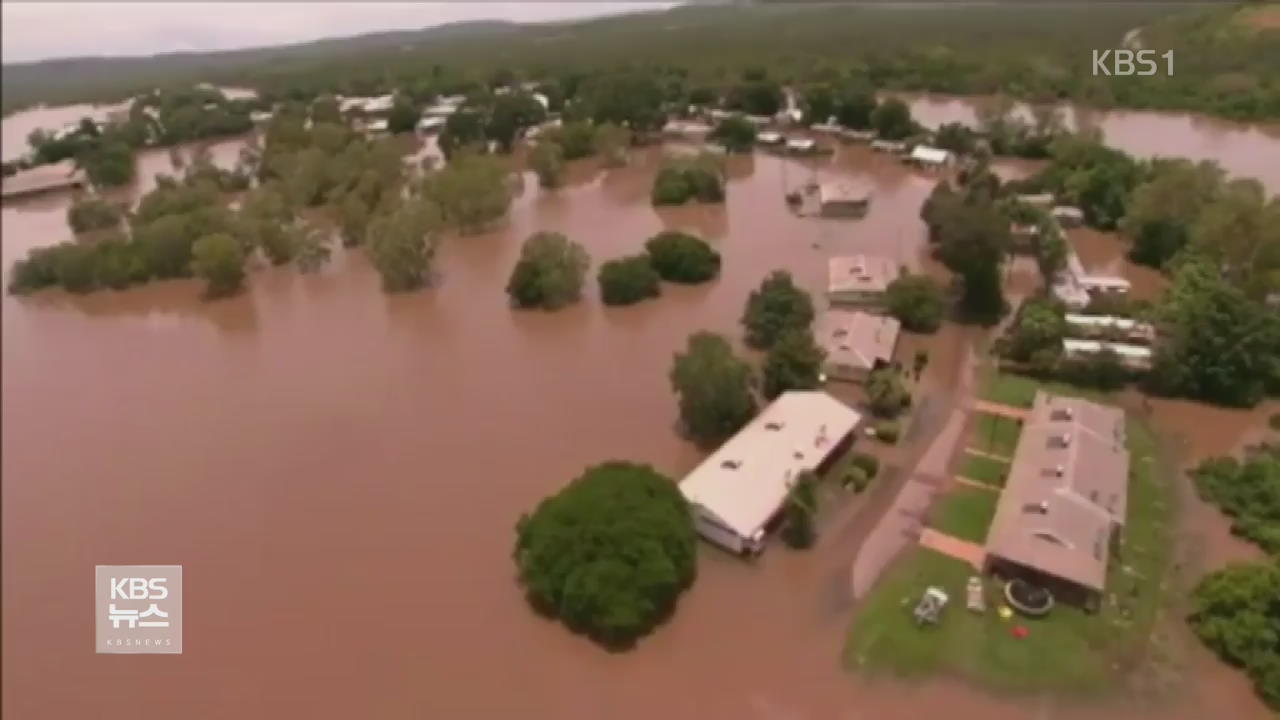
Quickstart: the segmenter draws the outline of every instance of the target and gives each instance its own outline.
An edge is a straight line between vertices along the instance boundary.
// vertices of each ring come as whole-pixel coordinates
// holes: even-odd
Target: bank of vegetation
[[[23,158],[3,164],[4,175],[35,166],[70,160],[86,173],[89,180],[97,187],[111,187],[127,184],[134,179],[134,152],[143,147],[168,147],[246,133],[252,128],[251,111],[262,106],[261,101],[254,99],[228,99],[218,88],[196,86],[146,92],[132,99],[122,116],[101,122],[85,117],[75,126],[54,130],[36,129],[27,138],[30,150]]]
[[[1200,496],[1220,507],[1232,520],[1232,531],[1255,543],[1271,555],[1267,561],[1231,565],[1209,574],[1194,588],[1189,622],[1202,641],[1226,661],[1241,668],[1249,675],[1259,696],[1273,709],[1280,710],[1280,544],[1280,447],[1255,448],[1244,460],[1228,457],[1207,459],[1191,472]]]
[[[1103,145],[1100,135],[1052,130],[1046,146],[1048,164],[1033,177],[1004,183],[988,169],[984,150],[975,150],[955,180],[940,180],[921,210],[935,256],[955,274],[960,316],[991,325],[1010,310],[1002,282],[1005,264],[1014,253],[1033,256],[1043,278],[1042,290],[1022,304],[996,350],[1007,364],[1039,377],[1110,390],[1138,380],[1148,392],[1192,398],[1221,405],[1247,407],[1280,392],[1280,315],[1275,308],[1280,295],[1280,198],[1268,198],[1257,180],[1228,180],[1216,163],[1166,159],[1142,161]],[[1051,291],[1068,269],[1069,247],[1058,222],[1023,198],[1042,193],[1058,203],[1080,208],[1085,222],[1099,229],[1118,231],[1130,244],[1132,259],[1154,265],[1170,276],[1170,288],[1155,303],[1136,303],[1123,297],[1096,295],[1083,314],[1120,316],[1151,325],[1155,334],[1149,368],[1134,365],[1108,349],[1082,357],[1065,353],[1063,339],[1078,336],[1066,323],[1067,306]],[[900,283],[891,294],[891,310],[909,326],[920,325],[918,298]],[[1031,227],[1030,236],[1014,237],[1014,227]],[[1016,137],[1040,137],[1037,131]]]

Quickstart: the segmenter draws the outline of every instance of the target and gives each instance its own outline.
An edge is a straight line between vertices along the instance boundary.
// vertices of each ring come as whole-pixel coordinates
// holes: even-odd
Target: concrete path
[[[1000,487],[995,486],[957,474],[953,479],[955,483],[966,486],[998,493],[1002,490]]]
[[[1013,458],[1006,456],[988,452],[971,446],[965,448],[965,452],[969,454],[986,457],[995,460],[1007,463],[1011,463]]]
[[[897,554],[920,537],[925,517],[935,495],[945,490],[947,482],[949,462],[959,443],[966,425],[967,411],[961,407],[952,411],[945,425],[928,448],[889,509],[861,545],[851,567],[851,590],[855,599],[862,598]]]
[[[975,400],[973,409],[977,412],[1004,417],[1016,420],[1024,423],[1030,414],[1030,410],[983,400]]]
[[[919,541],[920,545],[967,563],[976,570],[981,571],[985,562],[985,552],[984,548],[976,544],[935,530],[931,528],[925,528],[922,532]]]

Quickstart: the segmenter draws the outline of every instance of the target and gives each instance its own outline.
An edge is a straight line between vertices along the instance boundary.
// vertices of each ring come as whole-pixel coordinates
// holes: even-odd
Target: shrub
[[[875,415],[887,419],[893,419],[910,406],[911,397],[899,373],[891,367],[883,367],[872,372],[868,378],[866,387],[870,408]]]
[[[663,280],[676,283],[693,284],[709,280],[718,274],[721,263],[720,255],[708,244],[698,237],[678,231],[664,231],[649,239],[645,246],[654,269]]]
[[[850,461],[853,467],[859,468],[866,473],[868,479],[874,479],[878,473],[880,466],[879,459],[873,455],[856,451],[851,457]]]
[[[844,486],[851,488],[856,492],[861,493],[870,483],[871,479],[866,470],[859,466],[853,465],[846,470],[843,482]]]
[[[512,272],[506,290],[515,306],[523,308],[538,307],[554,310],[579,300],[586,270],[589,265],[589,257],[585,249],[559,233],[539,232],[529,237],[523,245],[520,258]]]
[[[696,540],[686,503],[674,482],[648,466],[621,462],[611,462],[592,467],[556,494],[542,501],[532,514],[522,516],[517,524],[514,556],[520,580],[532,605],[563,620],[568,626],[608,645],[624,645],[649,632],[673,609],[680,594],[693,583],[696,571]]]
[[[641,254],[608,261],[601,266],[598,276],[599,285],[603,302],[608,305],[626,305],[633,304],[648,298],[658,296],[660,292],[659,276],[653,268],[647,255]]]
[[[899,421],[886,420],[876,423],[875,428],[876,437],[888,444],[896,444],[900,438],[901,428]]]

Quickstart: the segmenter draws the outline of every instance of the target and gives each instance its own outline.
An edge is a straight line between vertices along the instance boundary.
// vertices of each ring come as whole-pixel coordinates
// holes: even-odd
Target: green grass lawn
[[[1131,463],[1127,525],[1118,550],[1109,564],[1107,592],[1099,612],[1090,615],[1060,603],[1046,619],[1001,621],[994,611],[999,604],[998,588],[988,585],[988,613],[979,617],[964,608],[964,584],[972,571],[966,564],[925,549],[913,548],[884,575],[854,618],[846,643],[843,660],[847,668],[869,673],[884,672],[911,678],[936,673],[958,676],[995,691],[1022,692],[1049,691],[1072,695],[1100,694],[1123,687],[1130,672],[1166,652],[1153,637],[1153,629],[1172,591],[1167,580],[1171,560],[1176,494],[1176,475],[1153,432],[1140,418],[1130,414],[1127,429]],[[937,500],[932,525],[942,531],[980,542],[999,494],[975,488],[959,488]],[[940,585],[952,599],[938,627],[917,628],[910,614],[925,586]],[[1015,621],[1029,628],[1028,638],[1016,639],[1009,631]],[[1054,386],[1055,393],[1085,395],[1083,391]]]
[[[1028,408],[1032,406],[1036,390],[1040,387],[1040,383],[1033,379],[1022,376],[1003,373],[997,373],[988,382],[982,396],[984,400],[1016,407]]]
[[[975,423],[970,435],[969,446],[987,453],[1012,458],[1021,432],[1021,426],[1018,421],[1010,418],[982,413],[975,413]]]
[[[962,539],[981,544],[985,541],[987,532],[995,513],[999,493],[974,487],[958,486],[949,491],[938,500],[931,513],[929,525],[940,531]]]
[[[1070,608],[1057,608],[1045,619],[1029,620],[1016,615],[1006,622],[996,612],[1000,590],[994,583],[987,582],[987,613],[979,615],[965,608],[965,585],[973,570],[966,563],[917,546],[891,568],[856,617],[846,640],[843,658],[846,668],[871,672],[887,672],[901,677],[916,678],[935,673],[955,674],[995,690],[1015,692],[1058,690],[1086,693],[1105,687],[1110,679],[1110,669],[1097,654],[1097,646],[1105,641],[1106,628],[1096,618]],[[951,598],[937,626],[917,627],[912,616],[913,609],[927,586],[940,586]],[[1018,624],[1030,630],[1025,638],[1016,638],[1011,631]]]
[[[1010,467],[1009,463],[980,455],[966,454],[964,462],[961,466],[959,474],[966,478],[997,487],[1003,487]]]

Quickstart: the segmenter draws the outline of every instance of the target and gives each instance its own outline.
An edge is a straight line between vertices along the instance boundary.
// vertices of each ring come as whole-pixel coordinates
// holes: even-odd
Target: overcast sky
[[[70,3],[3,0],[1,7],[3,33],[2,58],[4,63],[90,55],[147,55],[161,52],[230,49],[281,44],[382,30],[414,29],[463,20],[502,19],[525,22],[568,19],[658,8],[676,3],[630,2],[490,2],[486,1],[394,3],[244,2],[216,3],[182,2],[113,3],[109,2]]]

